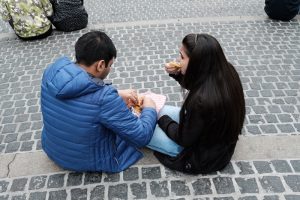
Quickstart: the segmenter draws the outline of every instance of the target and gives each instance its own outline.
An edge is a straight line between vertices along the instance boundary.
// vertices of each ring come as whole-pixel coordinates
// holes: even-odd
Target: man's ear
[[[103,60],[101,60],[97,62],[96,68],[98,72],[102,72],[105,67],[105,61]]]

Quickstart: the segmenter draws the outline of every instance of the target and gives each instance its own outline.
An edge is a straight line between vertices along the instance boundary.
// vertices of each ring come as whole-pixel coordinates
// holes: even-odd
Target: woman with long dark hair
[[[189,34],[184,37],[180,51],[179,66],[175,66],[170,64],[166,64],[166,70],[170,76],[177,80],[182,87],[187,90],[182,108],[170,106],[165,106],[159,114],[158,125],[148,147],[155,150],[155,155],[161,163],[169,168],[180,171],[193,174],[208,173],[220,170],[226,166],[230,161],[233,154],[240,133],[242,129],[245,116],[245,101],[241,82],[238,74],[232,65],[228,62],[218,41],[212,36],[205,34]]]

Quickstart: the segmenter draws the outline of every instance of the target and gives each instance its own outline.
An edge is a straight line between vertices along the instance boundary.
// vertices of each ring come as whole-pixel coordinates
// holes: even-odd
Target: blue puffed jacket
[[[50,159],[63,168],[76,171],[94,171],[119,172],[126,169],[140,159],[144,155],[137,149],[148,144],[153,134],[156,123],[156,111],[152,108],[144,108],[139,118],[133,115],[123,100],[118,94],[117,90],[110,85],[106,85],[102,80],[91,77],[86,71],[66,57],[62,57],[57,60],[45,70],[42,80],[41,93],[41,106],[44,125],[42,133],[42,147]]]

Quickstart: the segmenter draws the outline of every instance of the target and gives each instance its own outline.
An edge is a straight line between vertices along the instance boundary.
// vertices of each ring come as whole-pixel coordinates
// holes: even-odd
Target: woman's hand
[[[125,90],[118,90],[118,94],[122,97],[124,101],[127,105],[129,107],[133,106],[133,105],[137,104],[138,100],[138,96],[137,95],[136,90],[131,89],[127,89]]]
[[[154,101],[149,97],[145,95],[142,100],[142,108],[149,107],[156,109],[156,105]]]
[[[165,66],[165,71],[170,74],[176,74],[180,73],[180,69],[181,71],[180,67],[177,67],[169,63],[166,63]]]

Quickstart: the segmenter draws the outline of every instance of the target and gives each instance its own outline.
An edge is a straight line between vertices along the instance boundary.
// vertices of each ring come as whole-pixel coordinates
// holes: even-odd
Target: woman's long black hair
[[[213,37],[207,34],[189,34],[183,38],[182,44],[189,59],[189,61],[186,72],[183,78],[182,86],[187,89],[189,93],[185,101],[180,114],[181,121],[184,117],[184,109],[197,106],[201,113],[202,118],[205,120],[204,129],[201,134],[201,141],[208,144],[213,143],[217,140],[221,140],[225,142],[236,142],[243,126],[245,115],[245,101],[241,82],[238,74],[232,65],[228,62],[218,41]]]

